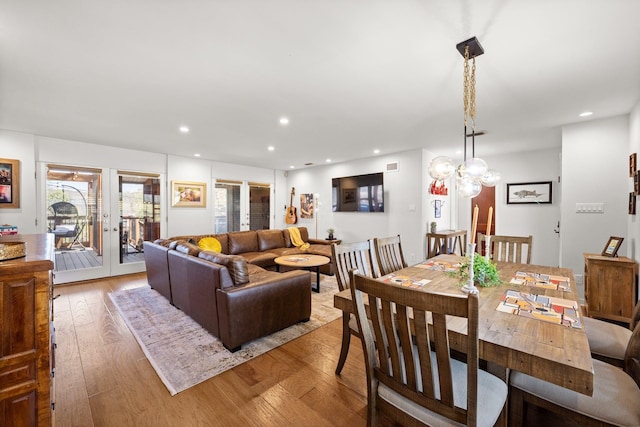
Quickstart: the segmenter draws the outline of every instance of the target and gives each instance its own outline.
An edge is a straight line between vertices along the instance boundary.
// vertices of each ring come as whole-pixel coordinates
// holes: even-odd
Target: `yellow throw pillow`
[[[220,242],[218,239],[211,237],[206,237],[204,238],[203,238],[198,241],[198,245],[202,250],[206,250],[215,252],[219,253],[222,251],[222,247]]]

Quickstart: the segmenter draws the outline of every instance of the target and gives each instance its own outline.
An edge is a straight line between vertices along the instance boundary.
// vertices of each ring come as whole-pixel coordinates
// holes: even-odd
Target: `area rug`
[[[221,342],[184,313],[174,307],[162,296],[148,286],[118,291],[108,294],[139,343],[147,358],[172,396],[270,350],[307,333],[341,316],[341,312],[333,307],[333,295],[339,290],[334,276],[324,276],[321,282],[320,293],[312,292],[312,311],[310,321],[303,323],[299,323],[278,332],[243,345],[240,351],[232,353],[225,349]]]

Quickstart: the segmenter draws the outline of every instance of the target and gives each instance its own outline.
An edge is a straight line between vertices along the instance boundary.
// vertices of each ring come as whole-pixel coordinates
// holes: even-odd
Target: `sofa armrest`
[[[317,239],[309,238],[308,241],[308,243],[313,244],[319,244],[330,245],[334,243],[339,244],[341,243],[341,240],[335,240]]]
[[[254,339],[270,334],[299,322],[309,320],[311,312],[311,283],[310,274],[306,271],[297,270],[284,273],[274,273],[265,279],[240,286],[224,289],[217,289],[217,302],[220,333],[219,337],[226,348],[233,350],[237,349],[243,344]]]

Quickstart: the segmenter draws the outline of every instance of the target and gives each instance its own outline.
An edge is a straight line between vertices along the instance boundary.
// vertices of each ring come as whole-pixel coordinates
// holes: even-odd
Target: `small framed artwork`
[[[628,212],[631,216],[636,214],[636,193],[630,191],[629,196],[629,201]]]
[[[350,189],[344,189],[343,192],[343,203],[352,203],[356,201],[356,191],[355,187]]]
[[[623,240],[622,237],[611,236],[608,241],[603,250],[601,254],[602,256],[615,257],[617,256],[617,252]]]
[[[300,217],[304,219],[309,219],[313,218],[314,214],[314,199],[312,193],[304,193],[300,195],[300,213],[301,213]]]
[[[552,204],[552,181],[546,181],[544,182],[516,183],[507,184],[507,204]]]
[[[442,206],[444,203],[444,201],[436,199],[436,200],[433,201],[434,209],[434,217],[437,218],[441,218],[442,210]]]
[[[202,182],[172,181],[172,195],[171,193],[172,206],[179,207],[206,207],[206,183]]]
[[[634,181],[634,191],[635,195],[640,195],[640,170],[638,170],[634,173],[633,177]]]
[[[20,208],[20,164],[19,160],[0,158],[0,208],[4,208],[15,209]]]
[[[637,170],[637,153],[632,153],[629,157],[629,177],[633,177]]]

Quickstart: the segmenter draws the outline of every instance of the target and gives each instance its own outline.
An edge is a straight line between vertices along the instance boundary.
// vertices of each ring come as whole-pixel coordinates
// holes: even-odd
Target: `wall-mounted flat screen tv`
[[[332,179],[332,211],[337,212],[384,212],[384,197],[383,172],[370,174],[344,177]]]

